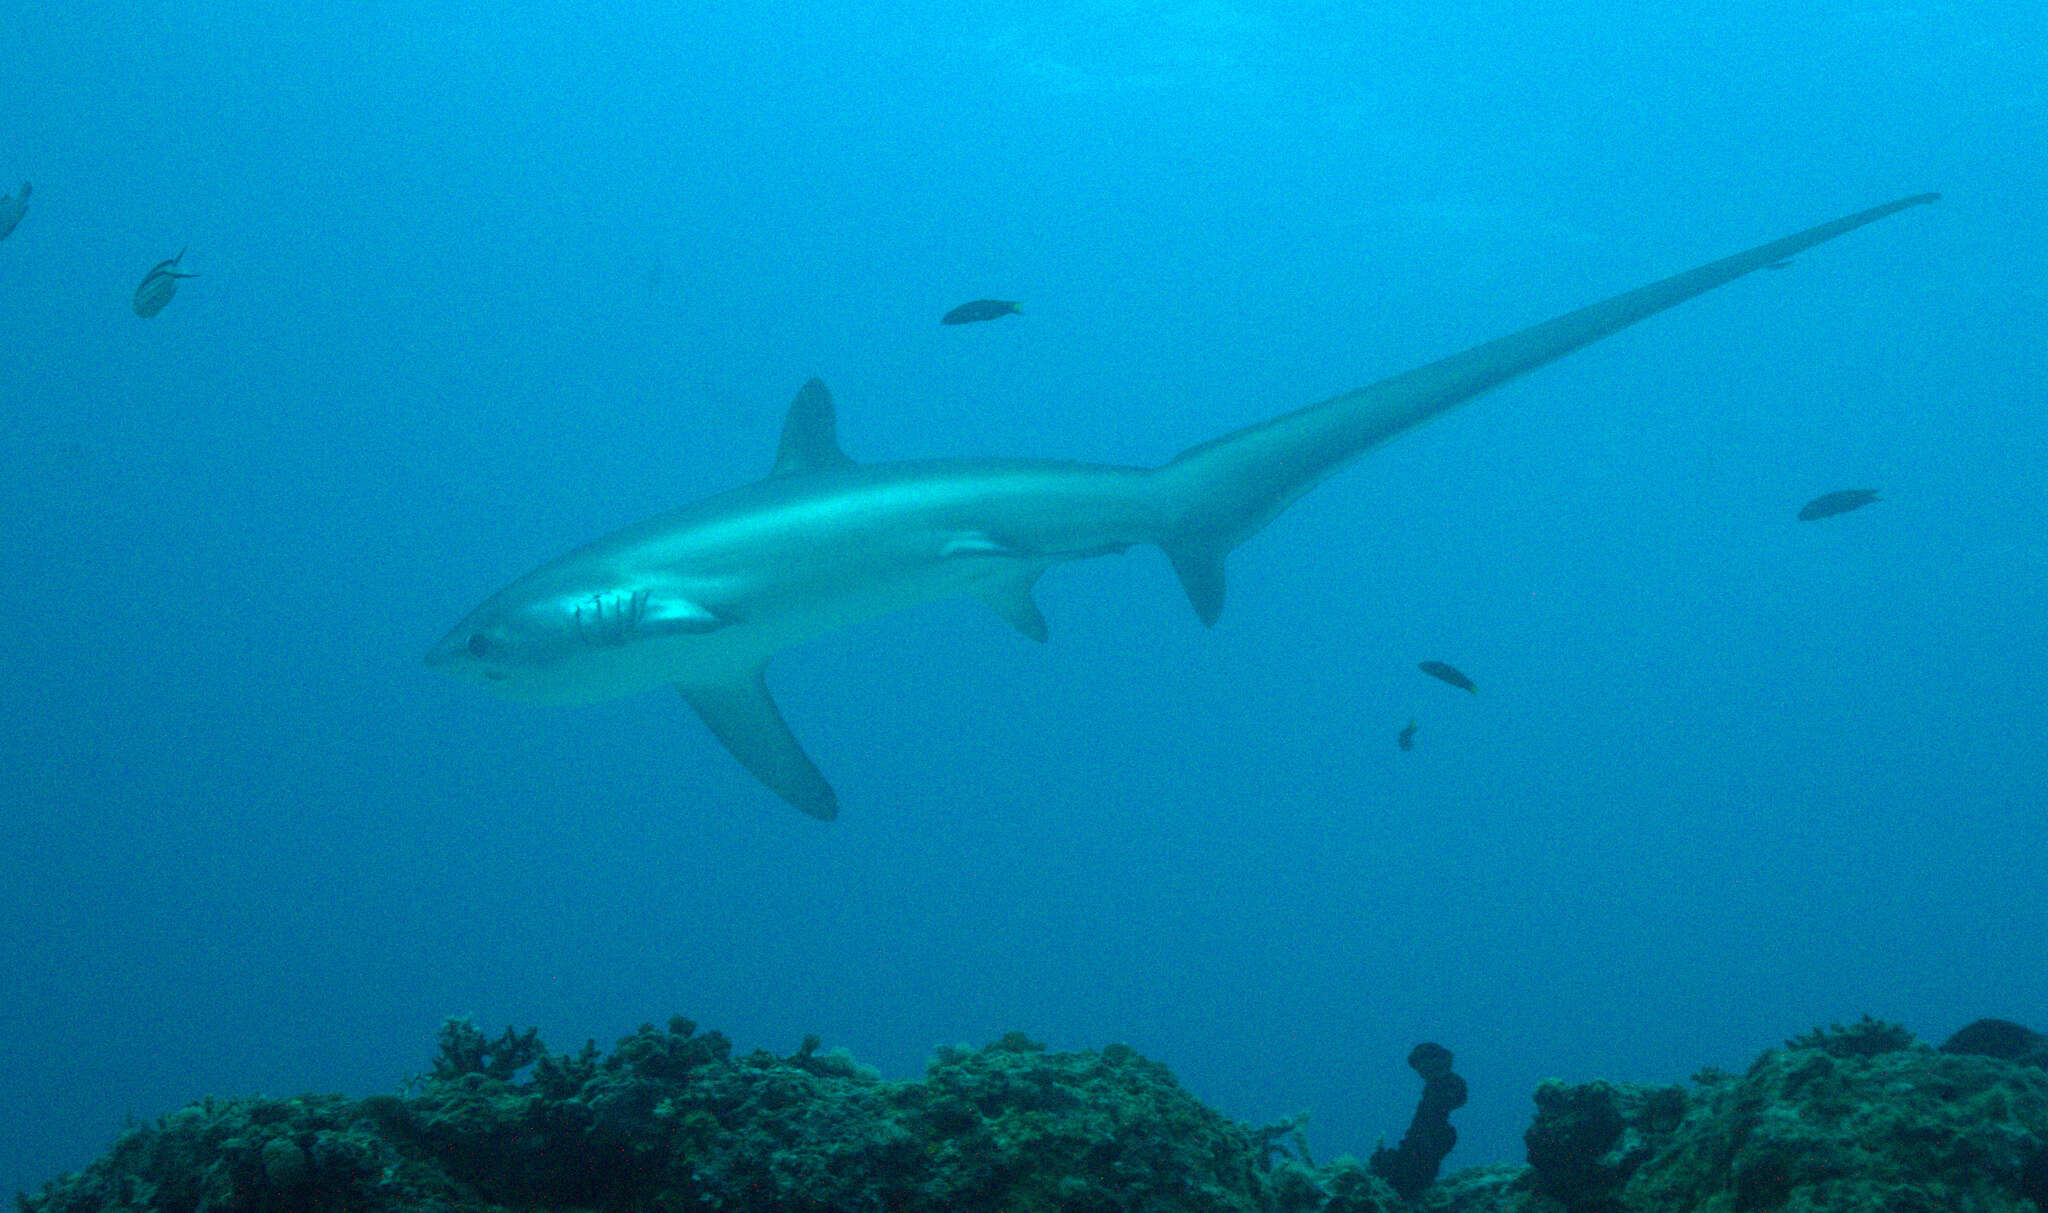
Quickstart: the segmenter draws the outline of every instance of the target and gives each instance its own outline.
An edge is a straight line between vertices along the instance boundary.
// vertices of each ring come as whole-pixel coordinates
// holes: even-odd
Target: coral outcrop
[[[1688,1087],[1548,1082],[1538,1088],[1526,1165],[1466,1169],[1403,1199],[1378,1175],[1350,1158],[1319,1168],[1283,1148],[1298,1126],[1244,1127],[1199,1104],[1159,1065],[1124,1047],[1057,1053],[1014,1033],[983,1048],[942,1048],[920,1082],[891,1082],[810,1038],[793,1054],[734,1053],[726,1038],[678,1018],[623,1038],[613,1050],[553,1054],[530,1032],[488,1037],[464,1020],[445,1025],[432,1071],[399,1095],[204,1100],[126,1132],[99,1162],[17,1199],[22,1213],[342,1213],[582,1210],[1047,1213],[1700,1213],[2035,1213],[2048,1205],[2048,1041],[2014,1023],[1982,1021],[1933,1050],[1896,1025],[1870,1019],[1807,1033],[1765,1053],[1741,1076],[1705,1070]]]
[[[1979,1056],[1938,1052],[1918,1043],[1902,1028],[1866,1018],[1857,1024],[1809,1034],[1761,1057],[1742,1078],[1708,1074],[1666,1146],[1642,1165],[1623,1190],[1634,1208],[1675,1208],[1680,1200],[1704,1213],[1865,1209],[1899,1213],[2036,1213],[2022,1180],[2025,1166],[2048,1139],[2048,1072],[2032,1066]]]

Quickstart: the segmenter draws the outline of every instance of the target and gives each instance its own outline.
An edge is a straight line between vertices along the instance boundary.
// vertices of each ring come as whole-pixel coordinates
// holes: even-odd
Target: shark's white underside
[[[1365,451],[1478,395],[1698,294],[1935,196],[1919,195],[1853,214],[1590,306],[1361,389],[1210,440],[1155,470],[1057,461],[968,459],[857,465],[840,451],[830,396],[817,380],[804,385],[790,409],[771,476],[628,527],[539,567],[484,601],[427,655],[429,664],[512,697],[554,703],[590,702],[673,684],[736,757],[771,789],[813,817],[835,817],[837,797],[786,726],[762,682],[766,662],[782,648],[868,618],[943,598],[977,595],[1033,640],[1044,640],[1047,627],[1031,597],[1032,583],[1051,565],[1153,543],[1166,551],[1200,618],[1213,625],[1223,606],[1225,556],[1311,488]]]

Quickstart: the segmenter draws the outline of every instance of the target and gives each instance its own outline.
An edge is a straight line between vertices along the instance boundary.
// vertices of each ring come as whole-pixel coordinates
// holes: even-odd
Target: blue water
[[[1305,1109],[1320,1156],[1399,1136],[1420,1087],[1401,1059],[1422,1038],[1451,1046],[1473,1090],[1452,1164],[1513,1160],[1541,1077],[1671,1081],[1866,1010],[1938,1038],[1980,1014],[2048,1021],[2048,719],[2046,160],[2048,39],[2036,4],[1387,5],[1191,0],[1011,4],[345,5],[24,2],[0,16],[0,191],[34,181],[29,214],[1,247],[1,661],[0,1188],[28,1187],[93,1158],[121,1126],[208,1093],[384,1090],[424,1068],[443,1016],[529,1026],[566,1049],[681,1011],[751,1047],[791,1051],[808,1031],[908,1078],[936,1046],[1021,1029],[1060,1048],[1128,1041],[1233,1117],[1263,1122]],[[769,671],[784,711],[841,794],[839,822],[810,821],[757,787],[668,693],[569,710],[503,702],[424,668],[426,647],[502,582],[588,538],[765,472],[787,400],[810,374],[830,382],[856,459],[997,453],[1153,464],[1200,440],[1836,215],[1928,189],[1947,195],[1626,332],[1380,451],[1312,495],[1232,557],[1229,609],[1204,631],[1155,550],[1056,569],[1039,587],[1053,641],[1037,647],[971,601],[888,618],[788,652]],[[154,320],[129,312],[135,282],[182,247],[193,278]],[[940,312],[982,295],[1024,300],[1024,317],[942,329]],[[1792,520],[1807,498],[1875,486],[1885,501],[1818,524]],[[1480,684],[1471,697],[1416,672],[1446,659]]]

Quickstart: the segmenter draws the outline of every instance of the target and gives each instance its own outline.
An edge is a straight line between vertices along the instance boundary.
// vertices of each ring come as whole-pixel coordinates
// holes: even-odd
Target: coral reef
[[[320,1211],[558,1209],[905,1211],[1249,1213],[1270,1210],[1388,1213],[1400,1203],[1389,1188],[1349,1163],[1318,1171],[1275,1152],[1293,1124],[1257,1130],[1229,1121],[1186,1094],[1166,1068],[1116,1044],[1095,1052],[1055,1053],[1015,1032],[982,1049],[941,1048],[922,1082],[889,1082],[811,1037],[790,1057],[759,1051],[735,1058],[729,1040],[677,1017],[664,1030],[645,1025],[609,1053],[551,1054],[532,1032],[489,1038],[462,1019],[444,1025],[432,1071],[406,1095],[205,1101],[128,1132],[101,1161],[19,1200],[22,1213],[149,1209],[170,1213],[316,1213]]]
[[[1786,1041],[1785,1048],[1792,1051],[1817,1050],[1835,1058],[1872,1057],[1909,1048],[1916,1042],[1914,1036],[1901,1025],[1875,1019],[1867,1014],[1851,1025],[1831,1024],[1826,1029],[1816,1028]]]
[[[1298,1121],[1254,1129],[1226,1119],[1189,1096],[1166,1069],[1123,1046],[1062,1054],[1014,1033],[983,1048],[942,1048],[920,1082],[890,1082],[812,1037],[787,1057],[759,1051],[736,1057],[729,1040],[678,1017],[661,1029],[646,1025],[611,1050],[553,1054],[530,1032],[488,1037],[462,1019],[444,1025],[432,1071],[398,1095],[203,1100],[125,1133],[97,1163],[17,1199],[21,1213],[341,1213],[581,1210],[1047,1213],[1755,1213],[1883,1210],[1887,1213],[2036,1213],[2048,1205],[2048,1060],[2042,1037],[2007,1021],[1979,1021],[1936,1051],[1899,1026],[1869,1019],[1805,1033],[1764,1054],[1741,1076],[1703,1070],[1690,1087],[1548,1082],[1538,1088],[1526,1165],[1466,1169],[1403,1198],[1373,1169],[1348,1158],[1317,1168],[1299,1146]],[[1428,1084],[1450,1060],[1428,1053],[1416,1065]]]

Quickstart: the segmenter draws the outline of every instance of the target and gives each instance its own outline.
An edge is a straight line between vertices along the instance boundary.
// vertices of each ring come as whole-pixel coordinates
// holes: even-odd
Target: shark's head
[[[531,578],[507,587],[472,612],[425,655],[429,666],[460,679],[479,682],[499,694],[523,700],[560,703],[592,702],[649,689],[675,680],[679,669],[692,664],[688,650],[703,645],[702,638],[731,624],[734,620],[677,593],[646,585],[553,585],[548,578]]]

